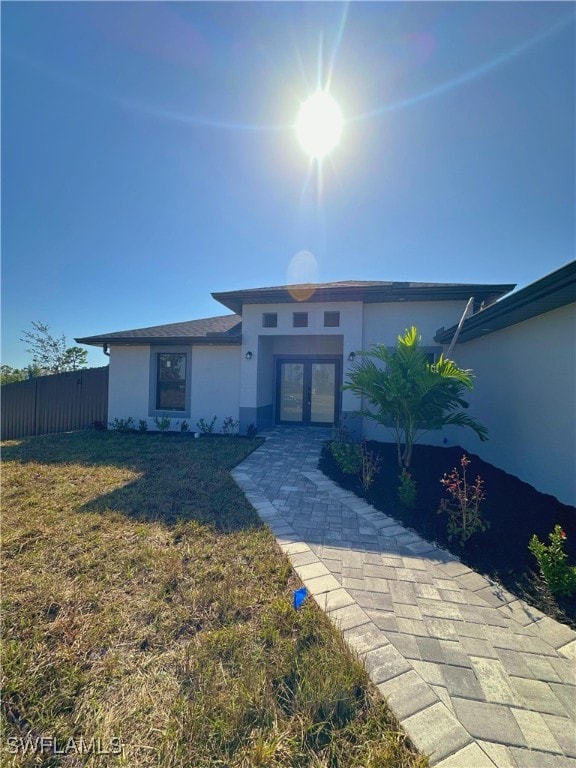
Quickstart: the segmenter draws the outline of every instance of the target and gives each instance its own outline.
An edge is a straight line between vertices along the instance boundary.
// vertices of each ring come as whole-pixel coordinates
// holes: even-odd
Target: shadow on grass
[[[66,483],[66,466],[111,467],[110,476],[88,471],[82,478],[83,491],[93,492],[92,499],[78,507],[79,511],[94,512],[118,512],[141,521],[156,521],[172,526],[181,521],[196,521],[209,526],[222,533],[263,526],[261,521],[230,475],[230,470],[260,445],[263,440],[240,437],[195,440],[191,435],[173,434],[98,432],[88,431],[31,437],[4,443],[2,453],[3,461],[24,464],[59,465],[58,484]],[[114,485],[114,473],[116,469],[137,473],[138,477],[106,492],[101,486]]]

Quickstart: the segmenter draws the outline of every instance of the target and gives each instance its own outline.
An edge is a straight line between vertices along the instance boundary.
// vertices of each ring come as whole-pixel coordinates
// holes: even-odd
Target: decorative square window
[[[340,311],[324,311],[324,327],[340,327]]]
[[[293,312],[293,327],[308,327],[308,312]]]
[[[263,313],[262,318],[262,326],[265,328],[276,328],[278,323],[278,318],[277,313]]]
[[[157,410],[164,410],[185,411],[187,355],[183,353],[159,353],[157,357],[157,373],[156,406]]]

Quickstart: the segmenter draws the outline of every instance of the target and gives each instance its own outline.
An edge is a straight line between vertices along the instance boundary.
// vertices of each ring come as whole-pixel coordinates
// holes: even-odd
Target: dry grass
[[[310,600],[296,613],[291,606],[291,593],[299,584],[289,565],[228,474],[259,442],[236,438],[194,441],[181,436],[104,433],[77,433],[5,442],[3,452],[3,651],[2,766],[129,766],[133,768],[227,766],[421,768],[427,762],[413,751],[334,630]],[[69,743],[69,754],[10,752],[16,740],[55,736],[58,749]],[[82,755],[80,738],[98,740]],[[97,754],[99,750],[116,749],[121,741],[120,754]]]

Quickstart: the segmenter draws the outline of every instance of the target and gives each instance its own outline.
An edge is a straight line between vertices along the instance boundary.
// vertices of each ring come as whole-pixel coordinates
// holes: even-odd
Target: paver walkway
[[[268,524],[311,595],[338,626],[352,649],[362,658],[369,673],[414,744],[439,768],[576,768],[576,633],[546,616],[462,564],[456,557],[428,542],[329,480],[316,468],[321,448],[331,433],[323,428],[285,428],[267,430],[265,443],[234,470],[233,475],[263,520]]]

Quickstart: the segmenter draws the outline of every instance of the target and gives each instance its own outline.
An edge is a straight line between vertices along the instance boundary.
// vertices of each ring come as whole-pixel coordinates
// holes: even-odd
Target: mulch
[[[576,508],[559,502],[555,497],[540,492],[527,483],[459,447],[414,446],[410,471],[417,488],[416,504],[412,509],[405,509],[399,503],[396,495],[399,482],[399,473],[395,444],[371,442],[366,446],[381,457],[378,477],[368,493],[364,492],[357,476],[342,474],[328,448],[324,449],[320,463],[321,470],[342,486],[367,499],[373,506],[418,532],[425,539],[437,543],[455,554],[471,568],[498,581],[512,593],[526,600],[547,614],[576,628],[576,595],[569,598],[553,597],[539,575],[536,561],[527,546],[534,533],[545,543],[549,543],[548,535],[558,523],[566,533],[565,549],[572,564],[576,564]],[[469,483],[479,475],[483,479],[486,497],[480,508],[483,518],[490,524],[486,532],[476,532],[462,547],[457,540],[449,541],[447,529],[448,515],[437,512],[442,498],[450,498],[440,482],[441,478],[455,467],[461,472],[460,462],[464,453],[472,461],[466,470]]]

